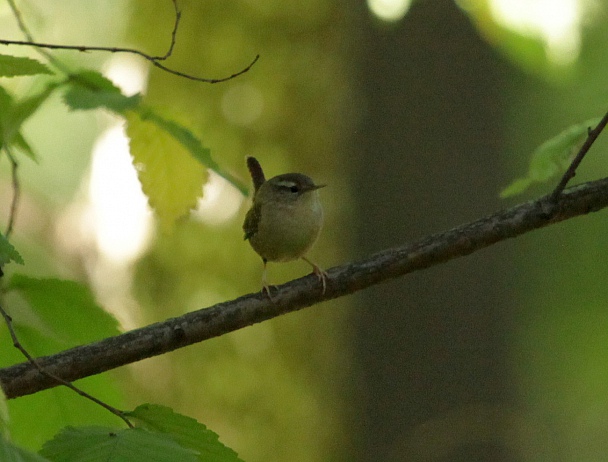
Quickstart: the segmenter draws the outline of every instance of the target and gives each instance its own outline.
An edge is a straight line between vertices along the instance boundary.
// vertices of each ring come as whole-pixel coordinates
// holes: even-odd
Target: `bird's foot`
[[[261,291],[262,294],[265,295],[272,301],[271,288],[277,290],[277,286],[275,285],[269,285],[265,283],[264,283],[262,288]]]
[[[327,287],[327,283],[328,273],[317,265],[305,257],[302,257],[303,260],[310,264],[313,268],[313,272],[317,277],[322,284],[322,293],[325,294]]]

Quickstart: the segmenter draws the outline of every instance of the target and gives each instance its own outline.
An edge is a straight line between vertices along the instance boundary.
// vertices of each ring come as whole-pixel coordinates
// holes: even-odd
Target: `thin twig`
[[[176,42],[176,36],[179,25],[181,18],[181,12],[177,4],[177,0],[172,0],[175,12],[175,18],[172,32],[171,37],[170,45],[166,53],[161,56],[155,57],[157,61],[165,60],[171,56]]]
[[[561,195],[556,207],[548,207],[550,196],[527,202],[443,232],[423,238],[418,241],[398,248],[388,249],[359,261],[332,268],[327,271],[326,290],[322,292],[322,284],[314,274],[278,286],[272,300],[258,292],[119,335],[38,359],[42,367],[71,381],[93,375],[215,337],[325,301],[357,292],[373,285],[467,255],[501,241],[518,236],[533,230],[608,207],[608,178],[570,188]],[[0,370],[0,382],[7,397],[14,398],[52,387],[56,383],[39,374],[29,363],[23,363]]]
[[[22,17],[20,12],[16,6],[14,0],[8,0],[9,5],[16,20],[19,28],[23,34],[29,41],[33,42],[34,40],[33,36],[25,24]]]
[[[12,317],[0,305],[0,313],[3,317],[10,334],[14,347],[18,349],[35,368],[43,375],[53,380],[59,384],[66,386],[81,396],[94,402],[122,419],[130,428],[134,427],[125,414],[121,411],[80,389],[71,383],[55,375],[50,373],[43,368],[34,357],[32,357],[19,341],[14,329]]]
[[[181,12],[177,9],[177,5],[175,1],[173,2],[176,10],[176,17],[173,28],[171,43],[166,53],[162,55],[154,56],[133,48],[119,47],[90,46],[74,45],[65,45],[45,43],[35,41],[32,35],[25,25],[19,12],[14,5],[13,0],[8,0],[12,7],[13,13],[19,25],[21,31],[26,36],[27,40],[14,40],[0,39],[0,44],[7,45],[28,46],[45,49],[60,50],[68,50],[84,52],[97,51],[102,51],[114,53],[119,53],[123,52],[138,55],[150,61],[160,61],[165,60],[171,56],[174,48],[177,30],[181,16]]]
[[[568,183],[575,175],[578,167],[586,154],[608,123],[608,113],[606,113],[597,126],[593,129],[588,131],[588,135],[584,143],[557,185],[551,195],[551,202],[556,203],[560,195],[564,190]]]
[[[22,17],[20,10],[16,6],[14,0],[8,0],[9,6],[17,22],[18,26],[22,33],[26,38],[30,42],[34,42],[34,38],[25,23]],[[62,69],[62,67],[54,57],[49,53],[45,50],[41,48],[37,48],[38,53],[39,53],[55,65]]]
[[[25,41],[0,39],[0,45],[11,45],[35,47],[40,50],[70,50],[83,52],[96,51],[115,53],[125,53],[134,54],[144,58],[154,66],[168,73],[191,80],[213,84],[227,81],[235,78],[249,71],[258,60],[260,55],[256,55],[252,61],[244,68],[226,77],[216,79],[199,77],[172,69],[161,63],[172,55],[176,42],[176,37],[181,17],[181,13],[176,0],[172,0],[175,11],[175,19],[171,36],[171,41],[166,53],[162,55],[154,56],[137,49],[124,47],[82,46],[84,45],[65,45],[36,42],[24,23],[18,10],[14,4],[14,0],[9,0],[13,13],[16,18],[22,33],[28,38]],[[51,55],[45,52],[43,55],[56,64],[56,62]]]
[[[12,233],[16,217],[20,196],[20,187],[17,170],[18,168],[18,164],[9,147],[5,145],[4,149],[11,165],[12,188],[13,192],[10,208],[7,227],[5,233],[5,237],[8,239]]]
[[[214,79],[197,77],[189,74],[184,73],[180,71],[174,70],[165,66],[161,63],[156,60],[149,60],[154,66],[167,72],[171,74],[185,78],[190,80],[208,83],[212,84],[224,82],[235,78],[249,71],[258,60],[259,60],[260,56],[258,53],[251,62],[244,68],[226,77],[218,78]]]

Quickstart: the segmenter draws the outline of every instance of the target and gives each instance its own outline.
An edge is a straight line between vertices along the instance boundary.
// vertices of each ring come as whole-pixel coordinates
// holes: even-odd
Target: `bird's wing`
[[[261,208],[258,204],[254,204],[248,212],[247,212],[243,226],[243,229],[245,233],[244,239],[247,240],[254,236],[258,230],[259,221],[261,216]]]

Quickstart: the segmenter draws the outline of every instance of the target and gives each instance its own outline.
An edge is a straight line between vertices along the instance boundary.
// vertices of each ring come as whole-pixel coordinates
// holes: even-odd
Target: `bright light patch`
[[[521,34],[541,39],[544,43],[548,59],[556,64],[570,64],[576,60],[580,51],[581,39],[581,25],[583,14],[583,6],[581,0],[490,0],[490,6],[491,12],[496,22]]]
[[[138,93],[144,93],[147,85],[148,67],[143,59],[129,54],[113,54],[111,58],[105,64],[103,70],[104,75],[108,78],[124,92],[128,97]]]
[[[96,244],[101,254],[108,259],[117,263],[128,263],[136,259],[146,249],[151,237],[152,224],[151,213],[147,205],[147,200],[143,193],[130,157],[127,138],[121,126],[114,126],[101,135],[94,148],[89,189],[90,210]]]
[[[411,0],[367,0],[368,7],[372,14],[381,20],[389,22],[393,22],[398,21],[404,17],[411,5]]]
[[[89,202],[86,219],[92,220],[92,231],[96,245],[101,255],[113,263],[127,265],[140,256],[146,249],[152,235],[152,216],[147,204],[147,200],[143,193],[135,170],[132,166],[128,143],[122,124],[115,124],[99,136],[93,150],[90,179],[88,190]],[[128,95],[144,92],[147,82],[147,67],[141,59],[128,55],[114,54],[104,67],[104,74]]]
[[[194,217],[210,225],[219,225],[232,219],[238,212],[241,206],[243,199],[242,194],[224,179],[212,171],[209,171],[209,178],[203,189],[203,196],[199,201],[197,209],[192,213]]]

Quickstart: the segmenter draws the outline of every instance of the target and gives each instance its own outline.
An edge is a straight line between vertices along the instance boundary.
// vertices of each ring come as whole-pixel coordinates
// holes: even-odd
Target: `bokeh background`
[[[603,114],[608,108],[608,8],[606,2],[587,0],[391,0],[237,0],[209,1],[179,0],[182,19],[170,67],[210,78],[228,76],[262,55],[250,72],[230,82],[210,86],[169,75],[128,54],[55,52],[69,66],[101,69],[128,93],[144,92],[147,102],[188,123],[223,167],[248,182],[244,156],[256,155],[269,175],[299,170],[330,186],[321,191],[327,226],[310,257],[326,268],[443,230],[549,191],[553,184],[537,186],[519,198],[500,200],[499,190],[525,172],[533,149],[570,125]],[[608,291],[606,263],[608,216],[602,212],[522,236],[461,259],[333,301],[80,382],[85,389],[123,409],[148,401],[168,405],[208,425],[246,461],[608,461]],[[121,120],[101,112],[68,112],[56,97],[25,128],[41,162],[20,164],[23,198],[13,239],[28,264],[12,270],[39,277],[61,277],[85,282],[126,331],[260,289],[261,262],[242,238],[241,224],[249,202],[235,189],[211,173],[198,207],[168,234],[158,230],[131,165]],[[170,40],[174,12],[170,0],[104,0],[99,2],[23,0],[17,5],[38,41],[82,45],[129,46],[162,55]],[[15,441],[35,449],[66,424],[117,424],[114,417],[64,390],[55,389],[9,402]],[[577,173],[576,182],[606,175],[606,144],[601,138]],[[305,263],[270,266],[271,281],[282,282],[310,271]],[[0,28],[3,38],[21,38],[8,6],[0,3]],[[2,216],[6,216],[11,189],[8,164],[1,160]],[[35,79],[3,80],[17,94],[27,94],[36,84]],[[19,361],[2,330],[3,364]],[[29,345],[36,354],[51,354],[40,345]]]

